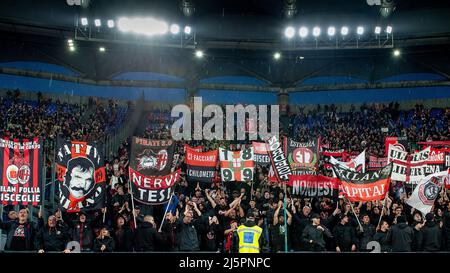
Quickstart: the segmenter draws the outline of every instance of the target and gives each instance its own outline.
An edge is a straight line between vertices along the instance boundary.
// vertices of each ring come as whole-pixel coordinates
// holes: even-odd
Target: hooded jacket
[[[319,226],[315,226],[311,224],[304,229],[302,236],[302,241],[305,246],[307,251],[325,251],[326,247],[326,243],[324,239],[324,235],[330,238],[333,237],[331,233],[327,228],[322,225],[321,225],[324,230],[325,231],[322,231],[317,228]],[[312,244],[311,242],[312,239]]]
[[[180,251],[198,251],[200,250],[199,246],[199,242],[196,225],[197,227],[197,220],[193,220],[190,224],[186,224],[183,222],[184,216],[183,214],[177,222],[178,240],[178,247]]]
[[[411,252],[411,245],[413,241],[414,236],[414,232],[412,228],[405,223],[398,223],[400,224],[393,225],[389,231],[388,234],[388,241],[391,245],[392,249],[392,252]]]
[[[352,244],[353,245],[357,246],[357,241],[355,229],[352,224],[348,223],[344,225],[343,226],[340,222],[334,229],[333,231],[333,235],[335,239],[336,245],[336,246],[340,248],[340,250],[344,252],[347,251],[351,251]]]
[[[437,223],[433,221],[427,221],[423,227],[422,230],[422,234],[423,238],[422,243],[422,250],[428,252],[435,252],[440,250],[441,246],[441,230]]]
[[[143,222],[137,229],[135,232],[134,243],[134,247],[135,251],[140,252],[154,251],[157,244],[158,243],[162,241],[162,237],[156,230],[151,223],[145,222]]]

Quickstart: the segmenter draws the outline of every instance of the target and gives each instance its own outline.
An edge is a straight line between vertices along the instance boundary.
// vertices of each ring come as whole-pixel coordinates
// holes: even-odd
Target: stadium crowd
[[[150,207],[131,201],[128,179],[128,170],[130,145],[127,139],[121,146],[114,161],[106,162],[108,189],[106,206],[102,210],[72,214],[63,213],[58,209],[48,214],[45,221],[41,210],[38,223],[31,222],[26,207],[17,212],[8,210],[0,226],[7,236],[5,250],[46,252],[57,251],[71,252],[65,246],[70,241],[79,242],[82,251],[93,252],[204,251],[229,253],[237,251],[237,227],[251,215],[263,230],[261,245],[262,252],[299,251],[366,252],[368,242],[378,241],[383,252],[403,252],[420,251],[433,252],[450,250],[450,202],[447,191],[442,191],[431,212],[425,216],[404,203],[412,190],[399,182],[393,181],[386,202],[358,202],[351,204],[344,198],[304,198],[288,194],[285,205],[284,190],[279,184],[268,183],[268,169],[257,166],[253,182],[225,183],[219,182],[207,185],[185,180],[184,175],[175,189],[176,206],[169,208],[166,216],[164,205]],[[320,135],[323,143],[331,148],[342,148],[352,152],[360,152],[365,149],[371,155],[384,156],[384,139],[386,135],[407,136],[410,142],[450,139],[450,108],[440,109],[427,109],[422,104],[409,111],[401,111],[397,103],[386,105],[364,105],[358,110],[353,108],[348,112],[342,113],[333,105],[306,112],[301,109],[290,115],[286,134],[301,142]],[[0,114],[3,122],[0,133],[12,137],[28,137],[35,136],[54,137],[59,133],[74,139],[101,139],[109,116],[102,107],[97,107],[90,122],[81,125],[80,116],[84,106],[72,106],[56,102],[56,110],[51,114],[46,113],[50,102],[41,102],[34,107],[13,100],[9,106],[4,99],[0,104]],[[148,126],[144,136],[155,139],[170,138],[170,112],[159,112],[148,116]],[[188,142],[192,147],[202,143],[204,151],[221,146],[237,150],[243,143],[218,141],[210,143]],[[186,167],[183,161],[183,143],[179,143],[177,152],[181,154],[178,163],[183,172]],[[319,173],[330,174],[320,165]],[[286,218],[283,212],[283,206],[287,207]],[[388,128],[388,133],[380,128]],[[287,234],[287,247],[284,243]]]

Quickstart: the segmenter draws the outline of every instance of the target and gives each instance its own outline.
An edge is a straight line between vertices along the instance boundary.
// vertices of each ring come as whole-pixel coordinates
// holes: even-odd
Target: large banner
[[[437,172],[443,171],[444,166],[442,164],[436,165],[428,164],[430,157],[431,150],[429,146],[423,150],[413,154],[409,154],[405,151],[404,151],[393,145],[389,145],[388,162],[393,164],[393,169],[391,178],[394,180],[401,181],[409,183],[417,183],[427,175]]]
[[[388,158],[386,157],[381,158],[374,156],[369,156],[369,163],[368,170],[376,170],[380,169],[384,167],[388,164]]]
[[[252,146],[254,150],[254,159],[255,163],[263,167],[266,167],[270,165],[270,158],[268,152],[267,147],[265,142],[252,142]]]
[[[330,163],[334,165],[338,165],[349,170],[355,171],[358,172],[365,172],[365,151],[363,151],[363,152],[356,156],[352,157],[348,157],[350,160],[343,162],[337,160],[333,157],[331,155],[330,162]]]
[[[217,174],[216,173],[216,167],[218,159],[218,150],[207,152],[197,152],[192,149],[186,149],[186,164],[187,166],[186,170],[186,174],[188,181],[195,182],[201,182],[212,183]]]
[[[222,182],[237,181],[248,181],[253,180],[254,174],[254,155],[253,146],[251,148],[239,151],[229,151],[219,147],[220,162]]]
[[[392,145],[398,149],[402,151],[407,151],[409,145],[408,141],[406,137],[386,137],[385,140],[385,153],[387,157],[389,150],[389,146]]]
[[[297,175],[304,174],[315,174],[317,170],[319,159],[319,147],[317,139],[306,142],[298,142],[290,138],[286,137],[284,140],[284,151],[288,159],[292,172]]]
[[[428,175],[421,180],[415,188],[409,199],[405,200],[407,204],[425,214],[429,213],[436,199],[441,191],[442,187],[447,185],[449,180],[448,171]]]
[[[135,170],[136,166],[130,166],[129,170],[129,174],[131,182],[133,196],[134,200],[144,204],[151,205],[155,205],[165,203],[169,201],[172,194],[174,185],[179,181],[181,169],[179,169],[172,173],[167,175],[161,176],[147,176]]]
[[[331,157],[332,157],[336,160],[341,162],[345,162],[347,158],[348,154],[347,153],[344,149],[330,150],[332,149],[323,149],[322,152],[323,159],[324,165],[325,168],[331,170],[333,165],[331,162]]]
[[[174,142],[171,140],[153,140],[135,137],[134,136],[131,145],[131,151],[130,166],[134,166],[133,168],[146,176],[159,176],[171,173],[171,169],[174,158]]]
[[[288,185],[292,187],[292,192],[290,193],[294,196],[307,197],[338,197],[339,183],[338,179],[320,175],[290,175]]]
[[[79,141],[67,141],[59,138],[57,143],[56,164],[57,179],[60,183],[59,204],[61,209],[70,213],[89,210],[99,209],[104,207],[106,186],[106,176],[101,146],[95,143]]]
[[[354,172],[341,167],[337,165],[333,165],[333,170],[340,181],[343,194],[352,202],[359,201],[372,201],[384,199],[389,190],[390,182],[390,177],[392,169],[392,165],[390,164],[382,169],[375,171],[370,171],[363,173]]]
[[[31,204],[34,206],[41,204],[42,198],[42,182],[43,156],[42,157],[43,146],[38,138],[28,139],[24,139],[20,141],[16,139],[11,140],[7,138],[0,139],[0,191],[0,199],[3,205],[26,205]]]
[[[277,136],[272,136],[267,142],[273,175],[278,183],[283,182],[289,182],[289,176],[292,175],[292,172],[286,156],[283,150],[282,144]]]

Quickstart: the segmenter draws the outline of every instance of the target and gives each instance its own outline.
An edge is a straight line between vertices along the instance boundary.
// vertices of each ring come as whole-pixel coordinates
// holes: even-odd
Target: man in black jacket
[[[349,217],[345,214],[341,214],[339,217],[340,221],[335,227],[333,231],[333,235],[335,239],[336,245],[336,252],[345,252],[356,251],[357,240],[356,235],[355,229],[349,222]]]
[[[41,228],[36,237],[36,246],[40,253],[51,251],[59,252],[63,251],[68,254],[71,250],[67,249],[66,250],[66,246],[69,241],[69,237],[66,231],[67,230],[57,226],[57,220],[55,216],[51,215],[48,219],[47,224]]]
[[[86,214],[83,212],[79,212],[78,216],[78,220],[74,224],[70,221],[67,223],[71,223],[72,227],[71,232],[71,236],[72,240],[77,242],[80,244],[80,248],[82,252],[88,252],[92,251],[93,242],[95,238],[94,237],[94,233],[93,231],[90,223],[88,223]]]
[[[414,236],[414,232],[412,228],[406,223],[406,217],[403,215],[397,217],[397,224],[392,226],[388,233],[388,242],[390,243],[392,248],[392,252],[411,252],[411,245],[413,241]]]
[[[438,225],[434,220],[434,216],[433,213],[429,213],[425,216],[426,220],[425,224],[422,229],[423,240],[422,243],[422,250],[426,252],[436,252],[440,250],[441,246],[441,229]]]
[[[135,251],[140,252],[154,251],[156,245],[161,243],[163,239],[161,234],[157,232],[156,227],[153,216],[148,215],[144,217],[144,221],[137,229],[135,233],[134,246]]]
[[[34,223],[28,222],[28,209],[21,209],[17,220],[11,221],[4,223],[0,218],[0,229],[7,231],[7,238],[5,248],[5,250],[18,251],[30,251],[35,249],[34,244],[35,236],[38,230],[38,226]]]
[[[387,239],[388,239],[388,236],[387,236],[389,229],[389,225],[387,221],[386,220],[382,220],[380,224],[380,228],[377,231],[373,238],[374,240],[380,243],[380,251],[384,253],[385,252],[390,252],[391,248],[389,243]]]
[[[329,238],[333,238],[331,232],[324,226],[320,225],[320,216],[317,214],[313,214],[311,217],[311,224],[306,227],[303,232],[302,237],[303,244],[306,246],[306,250],[309,251],[320,252],[326,250],[326,243],[324,239],[324,235]]]
[[[357,234],[359,238],[359,250],[362,251],[367,251],[367,244],[371,241],[373,240],[373,236],[375,235],[375,227],[370,223],[370,219],[368,215],[364,214],[362,217],[362,222],[361,227],[358,227],[358,232]]]
[[[182,214],[180,218],[177,222],[178,240],[178,247],[179,251],[200,251],[199,245],[198,232],[197,234],[198,224],[198,220],[193,221],[193,212],[189,210]]]

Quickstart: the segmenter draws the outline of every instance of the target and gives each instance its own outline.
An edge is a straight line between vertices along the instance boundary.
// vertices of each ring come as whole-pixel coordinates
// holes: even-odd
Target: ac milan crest
[[[148,170],[152,169],[154,170],[161,171],[166,167],[168,160],[168,155],[167,150],[160,150],[156,155],[153,150],[149,149],[145,149],[142,153],[138,155],[137,160],[139,162],[137,168],[138,171],[143,170]]]

